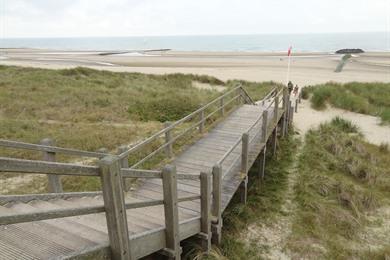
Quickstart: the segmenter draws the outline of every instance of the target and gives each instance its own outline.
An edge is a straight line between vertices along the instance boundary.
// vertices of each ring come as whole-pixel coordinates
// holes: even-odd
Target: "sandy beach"
[[[283,83],[286,81],[287,61],[286,53],[270,52],[182,52],[175,51],[161,52],[148,52],[147,54],[133,53],[114,55],[99,55],[99,51],[76,51],[29,49],[0,49],[0,64],[57,69],[83,66],[101,70],[105,70],[125,72],[137,72],[157,74],[173,73],[177,72],[212,75],[223,80],[238,79],[257,81],[274,81]],[[329,82],[327,81],[344,82],[356,81],[367,82],[390,82],[390,52],[372,52],[353,56],[341,73],[335,73],[334,71],[342,55],[326,53],[293,53],[291,65],[291,80],[301,86]]]

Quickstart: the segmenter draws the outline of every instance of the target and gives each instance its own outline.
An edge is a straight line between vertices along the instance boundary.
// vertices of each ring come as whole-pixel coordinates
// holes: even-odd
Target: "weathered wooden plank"
[[[165,133],[165,142],[170,144],[166,146],[166,153],[167,157],[172,158],[173,156],[173,147],[171,142],[172,138],[172,129],[170,129],[169,128],[172,124],[171,122],[165,122],[165,128],[168,128],[168,130]]]
[[[66,163],[48,162],[42,161],[28,160],[0,157],[0,172],[11,172],[26,173],[49,174],[67,175],[80,176],[99,176],[99,168],[95,166],[83,166],[74,164]]]
[[[85,151],[67,148],[56,147],[54,146],[49,146],[33,144],[21,142],[6,140],[1,139],[0,142],[0,146],[18,149],[22,149],[40,151],[45,152],[60,153],[75,156],[101,158],[110,154],[102,153]]]
[[[202,172],[200,176],[201,177],[200,181],[201,183],[200,187],[201,199],[201,231],[203,235],[201,239],[202,242],[201,245],[204,251],[208,253],[210,251],[211,245],[211,206],[210,202],[211,198],[211,177],[210,173],[206,173]]]
[[[129,236],[123,189],[123,181],[120,166],[119,157],[112,156],[108,156],[99,161],[102,185],[105,210],[106,210],[106,216],[109,239],[110,243],[111,253],[113,259],[136,259],[133,253],[130,249]]]
[[[222,170],[220,165],[215,165],[213,168],[212,172],[213,178],[212,203],[212,215],[216,220],[213,224],[212,222],[213,227],[212,242],[215,244],[219,245],[221,242],[222,220],[222,208],[221,204],[222,178]]]
[[[61,183],[60,177],[61,176],[48,174],[48,189],[49,193],[58,193],[63,192],[62,184]],[[56,154],[57,153],[53,152],[44,151],[43,154],[43,161],[53,162],[57,161],[55,159]],[[41,140],[40,144],[46,146],[54,146],[54,144],[53,140],[46,138],[42,140]]]
[[[101,192],[71,192],[69,193],[52,193],[40,194],[18,195],[0,195],[0,205],[4,205],[8,203],[15,202],[19,202],[26,203],[35,200],[46,200],[46,201],[54,199],[58,199],[63,198],[61,199],[84,197],[93,197],[98,196],[102,194]]]
[[[38,212],[34,212],[22,214],[18,214],[6,215],[0,216],[0,225],[14,224],[28,222],[51,219],[83,215],[104,212],[105,210],[104,206],[92,206],[94,207],[73,208],[53,210],[44,211]]]
[[[259,156],[259,162],[258,177],[261,181],[262,180],[264,179],[265,170],[266,154],[266,145],[260,153]]]
[[[177,190],[176,167],[168,165],[164,167],[162,173],[164,201],[164,209],[166,233],[166,247],[174,252],[173,259],[180,259],[181,249],[180,245],[179,228],[178,201]]]
[[[240,185],[240,195],[241,203],[242,203],[246,204],[247,200],[247,190],[248,180],[247,176],[249,169],[248,163],[249,151],[249,134],[245,132],[242,136],[242,142],[241,163],[241,170],[240,174],[241,176],[242,182]]]
[[[267,140],[267,136],[268,122],[268,112],[266,109],[264,112],[263,110],[263,114],[262,131],[262,141],[264,144]]]

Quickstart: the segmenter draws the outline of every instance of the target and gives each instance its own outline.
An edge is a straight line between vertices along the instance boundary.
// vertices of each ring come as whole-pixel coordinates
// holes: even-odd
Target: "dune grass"
[[[223,93],[210,89],[198,89],[192,83],[197,82],[225,87],[225,92],[241,83],[257,100],[267,94],[276,83],[271,82],[261,83],[232,81],[224,82],[211,76],[183,74],[152,75],[137,73],[120,73],[101,71],[80,67],[74,69],[54,70],[5,66],[0,66],[0,138],[31,143],[36,143],[45,138],[52,138],[57,146],[92,151],[96,151],[103,147],[114,153],[118,146],[136,143],[162,128],[165,121],[175,121],[194,111]],[[100,190],[99,182],[87,178],[63,177],[65,191]],[[40,159],[42,155],[35,152],[0,148],[0,156],[9,156],[30,159]],[[130,165],[135,162],[160,145],[164,140],[160,139],[149,145],[142,151],[129,158]],[[176,143],[174,148],[177,153],[187,144],[200,137],[196,134],[190,134]],[[163,153],[145,163],[141,168],[152,168],[166,160]],[[43,187],[42,180],[39,180],[40,185],[29,182],[16,192],[33,192],[37,186]],[[59,155],[57,161],[72,161],[78,159]],[[208,121],[208,126],[216,120],[217,115]],[[216,108],[217,104],[208,111]]]
[[[306,137],[306,142],[299,160],[299,179],[295,188],[298,209],[291,236],[289,240],[289,247],[294,255],[311,259],[315,258],[328,259],[385,259],[385,255],[389,257],[386,241],[382,241],[384,245],[377,242],[374,243],[365,238],[378,236],[380,241],[381,236],[380,232],[367,234],[366,227],[377,227],[381,231],[380,224],[375,221],[370,221],[369,215],[375,215],[376,209],[383,207],[390,207],[390,164],[388,150],[366,143],[356,126],[340,118],[336,118],[329,123],[322,124],[318,129],[309,131]],[[377,249],[372,251],[369,246]],[[389,234],[384,234],[385,238]]]
[[[383,123],[390,123],[390,83],[361,83],[353,82],[348,84],[329,83],[322,85],[313,86],[304,88],[303,92],[303,96],[308,97],[309,93],[311,93],[311,103],[313,108],[320,110],[324,109],[328,103],[335,107],[359,113],[367,114],[380,117]]]

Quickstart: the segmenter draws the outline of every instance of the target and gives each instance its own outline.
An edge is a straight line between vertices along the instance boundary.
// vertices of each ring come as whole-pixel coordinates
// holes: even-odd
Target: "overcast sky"
[[[334,32],[385,31],[389,31],[390,15],[390,0],[241,0],[94,0],[0,0],[0,37],[50,37],[95,36],[133,36],[156,35],[194,35],[217,34],[240,34]]]

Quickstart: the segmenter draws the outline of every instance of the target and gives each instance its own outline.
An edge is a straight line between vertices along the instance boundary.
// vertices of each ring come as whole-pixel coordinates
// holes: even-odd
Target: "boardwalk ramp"
[[[133,147],[123,149],[116,155],[75,150],[46,145],[28,144],[0,139],[0,146],[16,149],[27,149],[42,152],[45,160],[39,161],[0,157],[0,173],[31,174],[48,174],[51,193],[27,195],[0,195],[0,259],[76,259],[91,258],[136,259],[158,253],[179,260],[181,251],[180,242],[187,238],[197,239],[205,251],[209,251],[211,242],[219,244],[221,237],[222,215],[235,193],[240,193],[241,200],[245,204],[249,170],[254,163],[259,164],[258,178],[264,177],[265,152],[267,145],[275,150],[279,130],[281,136],[287,133],[288,126],[292,119],[292,108],[285,91],[274,88],[261,102],[255,103],[240,85],[179,121],[169,124],[163,129]],[[60,175],[101,177],[102,192],[78,192],[66,193],[61,190]],[[97,159],[96,165],[84,165],[55,162],[55,155],[60,153],[84,157],[93,157]],[[167,166],[155,167],[151,170],[141,168],[160,153],[166,154]],[[140,158],[136,156],[153,142],[160,143]],[[186,141],[190,136],[192,140],[177,150],[176,143]],[[130,179],[138,180],[129,190],[126,182]],[[139,158],[134,162],[134,155]]]

